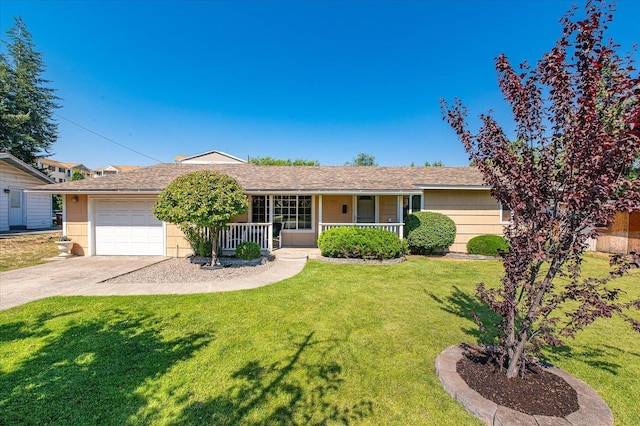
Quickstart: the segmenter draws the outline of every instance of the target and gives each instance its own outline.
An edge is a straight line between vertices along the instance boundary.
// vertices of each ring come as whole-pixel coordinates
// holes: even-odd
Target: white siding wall
[[[52,226],[52,198],[51,194],[43,194],[25,193],[26,219],[26,225],[28,229],[48,228]]]
[[[9,212],[9,195],[1,191],[7,186],[1,181],[5,174],[1,174],[0,177],[0,231],[4,231],[9,230],[8,220]]]
[[[9,195],[4,192],[6,188],[23,190],[28,188],[45,184],[45,182],[30,175],[0,160],[0,230],[9,230]],[[47,194],[25,194],[23,206],[25,211],[26,223],[27,227],[34,228],[41,228],[51,226],[51,195]]]

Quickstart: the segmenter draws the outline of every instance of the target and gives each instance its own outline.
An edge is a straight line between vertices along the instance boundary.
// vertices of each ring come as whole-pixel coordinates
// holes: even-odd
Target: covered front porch
[[[347,226],[372,227],[388,230],[403,238],[404,232],[404,219],[408,213],[423,210],[423,194],[419,190],[412,193],[398,194],[378,193],[340,194],[249,194],[250,208],[244,215],[237,217],[219,237],[219,243],[223,254],[233,254],[238,244],[244,241],[251,241],[259,244],[263,252],[268,253],[282,247],[317,247],[318,235],[331,228]]]

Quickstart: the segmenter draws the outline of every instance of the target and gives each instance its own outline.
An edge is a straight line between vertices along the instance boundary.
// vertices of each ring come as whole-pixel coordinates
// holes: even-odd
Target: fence
[[[220,232],[218,242],[222,253],[226,253],[235,252],[236,247],[241,243],[247,241],[254,242],[258,244],[263,252],[271,252],[273,248],[272,243],[272,223],[229,223],[227,229]]]

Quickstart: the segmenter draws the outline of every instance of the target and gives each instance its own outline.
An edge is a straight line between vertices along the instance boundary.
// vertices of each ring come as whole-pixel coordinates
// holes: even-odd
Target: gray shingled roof
[[[192,172],[202,170],[215,170],[233,177],[240,183],[247,193],[264,192],[287,192],[291,191],[317,193],[364,192],[415,192],[425,187],[484,187],[481,175],[475,168],[467,167],[367,167],[345,166],[261,166],[250,164],[191,164],[169,163],[146,167],[123,173],[95,178],[36,187],[29,190],[56,193],[86,193],[107,192],[130,193],[158,193],[177,177]]]

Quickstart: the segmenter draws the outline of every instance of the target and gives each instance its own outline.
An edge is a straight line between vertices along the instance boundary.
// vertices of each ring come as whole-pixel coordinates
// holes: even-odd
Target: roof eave
[[[7,160],[7,162],[13,165],[13,166],[26,173],[41,180],[46,183],[55,183],[52,179],[43,173],[26,163],[14,156],[6,152],[2,152],[0,155],[0,160]]]
[[[490,190],[492,187],[485,185],[444,185],[422,184],[416,184],[416,186],[423,190]]]
[[[46,189],[26,189],[24,192],[52,194],[73,194],[96,195],[158,195],[162,190],[158,189],[154,190],[139,190],[129,189],[115,190],[111,189],[107,190],[67,189]]]

